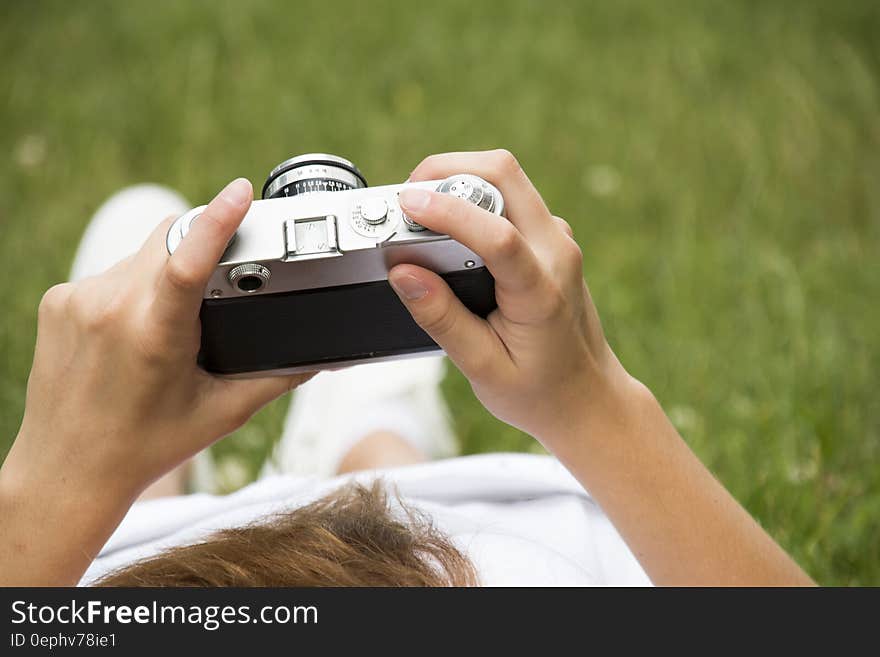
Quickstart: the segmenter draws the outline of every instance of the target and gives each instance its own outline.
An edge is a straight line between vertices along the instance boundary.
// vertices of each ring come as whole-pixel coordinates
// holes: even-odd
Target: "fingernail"
[[[404,209],[411,212],[418,212],[424,210],[428,205],[430,201],[430,193],[426,190],[414,188],[409,188],[401,191],[399,197],[399,202]]]
[[[245,178],[238,178],[230,182],[218,195],[232,205],[236,206],[243,205],[250,200],[251,192],[251,183]]]
[[[427,293],[427,288],[417,279],[410,275],[406,275],[393,279],[390,283],[397,293],[405,299],[409,301],[413,301],[423,298]]]

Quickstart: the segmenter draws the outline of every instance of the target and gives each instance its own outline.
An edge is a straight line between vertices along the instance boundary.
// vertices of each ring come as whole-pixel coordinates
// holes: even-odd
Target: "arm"
[[[609,414],[580,417],[569,428],[545,440],[555,445],[558,457],[602,507],[654,582],[663,585],[810,585],[811,580],[747,513],[701,463],[678,434],[651,393],[639,383],[632,381],[624,385],[620,396],[610,393],[607,403]]]
[[[50,288],[40,304],[34,362],[29,379],[25,412],[20,431],[0,471],[0,585],[75,585],[141,491],[156,479],[213,442],[242,425],[261,406],[307,379],[309,375],[233,381],[212,377],[196,366],[200,327],[198,317],[204,288],[228,242],[250,206],[252,194],[249,182],[240,179],[231,183],[211,202],[173,256],[168,256],[164,241],[170,220],[161,224],[138,253],[99,276]]]
[[[688,449],[648,390],[628,374],[608,346],[582,274],[583,257],[566,222],[552,215],[516,161],[506,150],[487,153],[454,153],[426,158],[410,177],[414,180],[439,178],[466,171],[485,177],[500,189],[507,204],[507,221],[453,197],[422,191],[404,191],[399,198],[407,214],[426,227],[449,234],[479,254],[495,277],[498,308],[485,321],[468,312],[439,277],[422,268],[402,264],[391,271],[388,278],[416,321],[437,341],[468,378],[478,398],[496,417],[534,436],[563,463],[600,504],[655,584],[733,584],[811,584],[810,579],[778,545],[765,533]]]

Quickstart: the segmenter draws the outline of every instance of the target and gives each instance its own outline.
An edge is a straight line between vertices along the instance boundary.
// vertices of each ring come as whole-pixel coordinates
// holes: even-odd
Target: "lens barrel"
[[[262,190],[262,199],[286,197],[319,192],[334,192],[368,187],[365,178],[354,164],[348,160],[334,155],[321,153],[311,153],[294,157],[284,161],[273,169],[268,176]]]

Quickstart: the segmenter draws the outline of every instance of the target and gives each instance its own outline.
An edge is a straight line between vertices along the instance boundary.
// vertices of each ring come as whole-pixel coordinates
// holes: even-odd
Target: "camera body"
[[[263,200],[254,201],[206,286],[200,317],[202,326],[199,364],[209,372],[229,376],[274,375],[341,367],[358,363],[406,357],[439,351],[439,347],[414,321],[388,283],[387,272],[397,264],[411,263],[438,273],[471,311],[484,317],[495,308],[494,281],[478,255],[446,235],[428,231],[403,214],[396,196],[408,186],[454,194],[501,216],[505,208],[499,190],[480,178],[465,174],[442,180],[369,187],[358,169],[348,160],[327,154],[310,154],[288,159],[271,172],[263,189]],[[167,232],[167,251],[172,254],[206,206],[197,207],[178,218]]]

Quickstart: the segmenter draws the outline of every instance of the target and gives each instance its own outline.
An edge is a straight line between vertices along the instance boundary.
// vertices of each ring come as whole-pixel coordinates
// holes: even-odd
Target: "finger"
[[[447,234],[479,255],[484,261],[496,280],[496,285],[512,291],[526,291],[539,283],[542,273],[536,257],[524,236],[506,219],[482,209],[472,203],[445,194],[412,188],[401,191],[399,201],[405,213],[415,221],[434,231]]]
[[[500,149],[491,151],[477,152],[458,152],[433,155],[422,161],[411,174],[410,179],[414,181],[438,179],[461,173],[470,173],[481,177],[498,187],[504,199],[507,218],[526,236],[537,241],[542,240],[548,228],[553,224],[550,213],[541,197],[515,157],[508,150]]]
[[[231,238],[243,219],[251,203],[253,191],[250,182],[242,177],[228,184],[210,203],[202,213],[193,223],[189,231],[175,251],[167,260],[157,282],[157,295],[154,310],[156,320],[161,323],[172,323],[197,317],[203,297],[204,290]]]
[[[169,258],[167,246],[167,233],[178,216],[172,215],[167,217],[155,227],[139,250],[134,254],[132,262],[151,284],[156,284]]]
[[[570,238],[574,238],[573,230],[571,226],[567,221],[560,217],[554,215],[552,218],[562,232]]]
[[[471,313],[438,275],[415,265],[398,265],[389,272],[388,278],[389,282],[418,325],[441,347],[467,378],[473,381],[491,376],[510,362],[506,349],[498,336],[486,321]]]
[[[53,286],[44,294],[38,307],[38,319],[35,356],[44,354],[52,362],[60,362],[71,353],[70,343],[74,336],[73,332],[68,330],[69,318],[69,301],[75,287],[76,283],[61,283]],[[63,327],[60,331],[52,330],[57,327]]]
[[[263,406],[314,377],[318,372],[307,372],[287,376],[234,380],[230,379],[212,378],[213,391],[206,396],[215,412],[219,409],[219,417],[224,423],[223,430],[228,433],[240,427]]]

